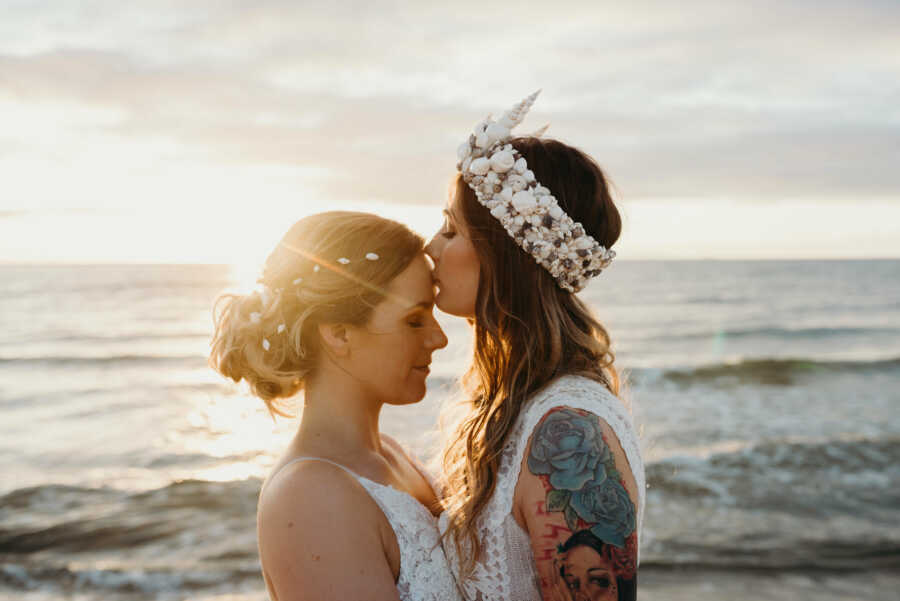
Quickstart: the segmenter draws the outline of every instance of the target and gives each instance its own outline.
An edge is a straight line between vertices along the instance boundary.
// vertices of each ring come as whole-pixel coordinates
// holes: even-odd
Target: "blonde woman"
[[[474,359],[463,380],[469,401],[468,414],[453,432],[443,452],[447,512],[441,516],[444,546],[466,599],[485,601],[635,599],[638,544],[644,501],[644,471],[630,415],[618,397],[619,383],[607,332],[575,294],[609,264],[622,225],[602,171],[586,154],[561,142],[533,137],[512,138],[511,131],[522,119],[535,98],[534,94],[497,120],[481,122],[459,150],[459,176],[440,231],[426,247],[435,264],[436,304],[443,311],[466,318],[475,329]]]
[[[274,601],[363,599],[384,601],[457,600],[458,591],[440,545],[435,516],[440,506],[428,478],[418,465],[393,439],[379,433],[379,413],[384,404],[404,405],[418,402],[424,397],[432,354],[448,342],[432,313],[434,299],[431,271],[423,252],[423,240],[399,223],[364,213],[332,212],[309,216],[292,226],[266,261],[256,294],[226,295],[217,303],[216,328],[210,361],[215,370],[236,381],[244,380],[276,416],[287,414],[285,401],[303,390],[303,410],[299,428],[261,488],[258,511],[258,539],[263,575],[270,596]]]

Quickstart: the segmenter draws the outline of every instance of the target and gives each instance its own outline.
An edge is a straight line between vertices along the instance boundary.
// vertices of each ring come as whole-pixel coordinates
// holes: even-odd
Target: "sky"
[[[134,0],[130,2],[0,0],[0,262],[255,262],[265,255],[296,218],[330,208],[356,208],[405,220],[425,234],[438,227],[458,147],[474,124],[490,113],[497,115],[537,88],[544,90],[521,129],[527,133],[549,123],[548,134],[588,151],[609,174],[626,221],[618,249],[621,259],[900,257],[900,3],[893,1],[755,1],[487,3]]]

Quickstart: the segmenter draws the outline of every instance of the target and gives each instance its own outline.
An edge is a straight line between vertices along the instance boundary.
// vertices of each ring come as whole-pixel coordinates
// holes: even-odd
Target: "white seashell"
[[[492,123],[486,127],[485,133],[492,143],[503,140],[509,137],[510,133],[510,129],[507,127],[499,123]]]
[[[491,213],[494,217],[499,219],[506,215],[507,211],[506,206],[502,204],[498,204],[497,206],[490,210]]]
[[[487,135],[487,134],[482,132],[477,134],[476,135],[475,143],[476,147],[480,148],[485,149],[490,145],[490,140]]]
[[[515,163],[514,167],[517,173],[522,174],[527,170],[527,163],[524,157],[520,157]]]
[[[528,214],[537,206],[536,201],[530,192],[524,190],[516,193],[511,200],[512,204],[518,212]]]
[[[499,176],[495,170],[489,172],[485,177],[485,181],[491,184],[499,183]],[[493,167],[493,160],[492,162],[492,169]]]
[[[510,170],[515,165],[515,159],[512,153],[505,150],[503,150],[493,154],[491,158],[491,168],[498,173],[504,173]]]
[[[490,170],[491,163],[487,158],[481,157],[472,161],[469,167],[469,172],[478,175],[483,175],[487,174]]]
[[[506,182],[508,186],[509,185],[513,192],[517,193],[523,190],[527,187],[527,183],[523,176],[517,174],[513,174],[508,177]]]
[[[285,324],[279,324],[279,326],[277,328],[277,333],[282,333],[286,328]]]
[[[526,170],[523,175],[527,182],[531,182],[535,181],[535,177],[533,171],[529,170]]]
[[[472,157],[470,156],[463,160],[463,161],[461,165],[461,171],[465,173],[468,169],[472,161]]]
[[[503,201],[508,202],[512,201],[513,193],[513,189],[508,186],[504,186],[500,193],[500,197]]]
[[[293,279],[293,284],[296,285],[298,285],[302,283],[303,279],[302,277],[299,277],[294,280]]]
[[[592,244],[591,240],[585,236],[576,240],[575,243],[576,248],[581,249],[587,249],[591,248]]]
[[[265,351],[269,351],[270,347],[270,343],[267,338],[266,340],[265,337],[262,341],[262,347],[263,347]]]
[[[549,208],[548,214],[554,219],[558,219],[564,214],[561,208],[557,205],[554,205]]]
[[[538,185],[535,189],[535,193],[541,195],[549,195],[550,192],[548,188],[544,187],[545,186]]]
[[[345,265],[349,264],[351,262],[349,259],[342,257],[337,259],[338,263]]]
[[[502,126],[510,130],[515,127],[516,123],[508,114],[504,114],[504,116],[499,119],[497,123]]]
[[[379,255],[373,252],[368,252],[365,256],[366,259],[370,261],[376,261],[380,259]]]
[[[458,160],[463,161],[467,157],[468,157],[471,151],[471,148],[468,142],[463,142],[458,148]]]

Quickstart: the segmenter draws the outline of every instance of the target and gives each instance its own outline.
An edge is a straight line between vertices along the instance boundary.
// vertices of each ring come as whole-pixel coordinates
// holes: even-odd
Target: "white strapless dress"
[[[496,487],[478,521],[478,533],[484,549],[481,559],[468,579],[458,581],[466,601],[541,601],[540,588],[535,568],[529,535],[517,524],[512,514],[514,489],[518,480],[522,458],[532,432],[548,410],[563,405],[592,412],[608,423],[616,435],[624,451],[637,485],[638,501],[637,529],[640,542],[645,501],[645,478],[638,438],[629,412],[621,401],[598,382],[579,376],[562,376],[526,401],[509,435],[502,451]],[[455,575],[459,576],[461,563],[452,540],[444,539],[445,552]],[[440,517],[439,526],[442,533],[447,529],[447,516],[445,512]]]

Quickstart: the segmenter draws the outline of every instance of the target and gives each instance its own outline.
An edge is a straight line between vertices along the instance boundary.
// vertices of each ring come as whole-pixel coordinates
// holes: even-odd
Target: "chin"
[[[411,386],[397,394],[393,395],[388,403],[392,405],[409,405],[418,403],[422,401],[426,395],[427,387],[423,385],[417,386],[419,387]]]

